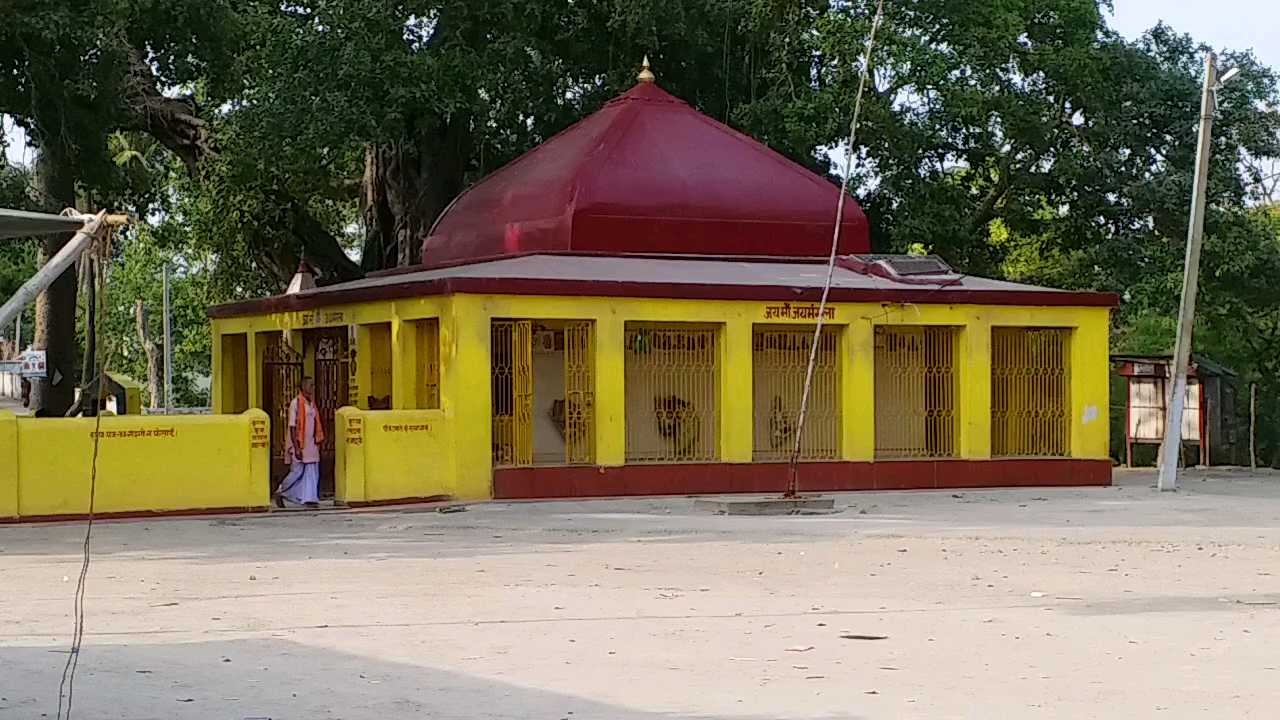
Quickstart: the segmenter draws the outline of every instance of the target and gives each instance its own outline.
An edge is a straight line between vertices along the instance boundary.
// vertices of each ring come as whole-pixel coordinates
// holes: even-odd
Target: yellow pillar
[[[626,448],[625,407],[625,322],[613,312],[596,319],[595,332],[595,408],[596,464],[607,466],[619,466],[625,464]]]
[[[364,456],[364,418],[362,412],[352,407],[343,407],[336,410],[335,430],[335,501],[345,504],[364,501],[367,497]]]
[[[1079,311],[1080,321],[1070,336],[1069,376],[1071,385],[1071,456],[1077,458],[1101,459],[1109,457],[1109,380],[1110,372],[1108,351],[1109,345],[1109,308],[1092,308]]]
[[[261,408],[262,404],[261,379],[262,367],[262,355],[266,341],[265,334],[250,330],[247,334],[246,340],[247,350],[247,399],[249,408]]]
[[[227,412],[224,399],[224,376],[229,370],[223,363],[222,355],[223,351],[223,337],[219,330],[219,324],[215,320],[211,328],[211,385],[210,389],[211,409],[212,414],[222,414]]]
[[[420,360],[417,356],[417,326],[414,322],[403,320],[396,314],[391,321],[391,332],[392,356],[391,360],[392,378],[392,409],[411,409],[417,406],[418,371]]]
[[[720,459],[724,462],[751,462],[753,458],[753,433],[752,324],[748,318],[733,318],[725,324],[721,333],[720,366]]]
[[[845,330],[842,351],[842,410],[843,426],[842,459],[853,461],[869,461],[875,458],[875,421],[874,400],[875,390],[874,367],[874,326],[870,320],[856,319]]]
[[[970,459],[987,459],[991,457],[991,326],[990,319],[980,311],[973,314],[965,328],[961,331],[958,375],[959,389],[959,457]]]
[[[441,319],[441,351],[444,362],[442,381],[442,409],[453,428],[455,455],[455,476],[451,494],[461,499],[486,499],[492,496],[492,461],[490,316],[481,299],[457,294],[452,299],[450,312]]]
[[[254,507],[266,507],[270,505],[271,473],[269,418],[261,409],[251,408],[242,417],[248,429],[250,452],[249,450],[248,495],[255,498]]]
[[[9,518],[17,518],[19,514],[18,461],[18,424],[15,414],[9,411],[0,411],[0,519]]]

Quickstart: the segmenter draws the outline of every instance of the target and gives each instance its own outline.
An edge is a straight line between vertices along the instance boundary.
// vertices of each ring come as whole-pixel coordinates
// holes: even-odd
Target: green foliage
[[[119,342],[121,369],[142,378],[146,369],[133,327],[132,298],[145,298],[159,331],[159,267],[172,261],[180,391],[199,403],[193,380],[208,371],[205,304],[278,292],[302,255],[320,256],[333,278],[361,269],[343,254],[360,255],[367,270],[389,261],[367,221],[376,183],[403,193],[387,203],[424,232],[456,192],[561,130],[633,83],[640,57],[648,53],[662,86],[811,168],[830,171],[829,152],[844,145],[875,0],[308,0],[286,3],[257,0],[78,0],[0,5],[0,110],[30,130],[42,153],[79,178],[81,196],[90,203],[128,209],[148,221],[125,237],[114,273],[107,329]],[[853,184],[870,218],[876,249],[939,253],[965,272],[1062,287],[1110,290],[1122,295],[1113,345],[1124,352],[1165,352],[1171,347],[1180,288],[1204,46],[1162,24],[1131,42],[1105,26],[1105,0],[891,1],[872,59],[872,85],[856,140]],[[1196,346],[1262,386],[1268,422],[1280,434],[1280,296],[1270,280],[1280,274],[1280,214],[1255,204],[1266,164],[1280,156],[1280,102],[1276,74],[1248,54],[1223,52],[1220,64],[1241,71],[1218,95]],[[0,247],[0,291],[33,269],[30,247]],[[31,178],[0,167],[0,202],[27,203]],[[1280,435],[1265,445],[1280,463]],[[375,174],[371,156],[390,163]]]
[[[211,342],[205,311],[210,302],[210,274],[208,258],[176,255],[164,248],[172,239],[165,236],[182,229],[169,222],[157,226],[143,225],[131,229],[121,243],[121,252],[112,264],[106,301],[107,310],[99,333],[105,345],[100,351],[110,370],[128,375],[147,386],[147,360],[136,328],[135,301],[142,300],[148,312],[151,338],[162,343],[163,267],[169,263],[174,368],[173,383],[176,406],[205,406],[209,404],[207,381],[211,371]]]
[[[0,242],[0,297],[9,298],[38,268],[38,249],[34,241],[27,239],[13,239]],[[26,169],[9,165],[0,158],[0,208],[35,210],[29,195],[29,174]],[[32,340],[34,328],[34,308],[27,308],[22,317],[24,346]],[[12,338],[12,328],[2,328],[0,334]]]

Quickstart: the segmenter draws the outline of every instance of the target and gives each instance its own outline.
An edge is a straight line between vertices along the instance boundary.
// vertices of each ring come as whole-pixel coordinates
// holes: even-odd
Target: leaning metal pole
[[[837,203],[835,223],[826,276],[820,300],[817,321],[810,351],[795,432],[795,439],[788,466],[788,481],[783,497],[794,498],[799,493],[798,466],[817,356],[824,324],[824,315],[832,282],[842,227],[855,149],[855,141],[862,101],[868,78],[875,36],[883,16],[884,0],[879,0],[867,40],[855,104],[846,148],[844,173]]]
[[[1206,200],[1214,104],[1214,87],[1216,80],[1216,58],[1213,52],[1208,52],[1201,103],[1197,152],[1179,316],[1167,404],[1166,424],[1160,454],[1158,486],[1161,491],[1172,491],[1177,489],[1177,474],[1181,445],[1182,418],[1184,410],[1187,374],[1190,361]]]
[[[0,327],[4,327],[13,321],[15,317],[43,291],[65,272],[91,244],[93,239],[108,218],[104,210],[88,220],[82,228],[9,299],[0,308]]]

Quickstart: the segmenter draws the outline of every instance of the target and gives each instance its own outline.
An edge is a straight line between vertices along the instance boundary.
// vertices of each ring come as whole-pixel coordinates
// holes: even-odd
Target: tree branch
[[[197,115],[198,109],[191,96],[175,97],[165,96],[158,87],[154,73],[137,50],[131,49],[129,70],[124,83],[123,99],[126,116],[122,129],[145,132],[150,135],[180,158],[190,174],[194,176],[199,165],[205,158],[216,157],[217,151],[208,123]]]
[[[999,174],[996,182],[981,201],[970,222],[970,232],[975,233],[990,222],[995,216],[995,208],[1007,193],[1011,184],[1012,155],[1008,153],[1000,162]]]

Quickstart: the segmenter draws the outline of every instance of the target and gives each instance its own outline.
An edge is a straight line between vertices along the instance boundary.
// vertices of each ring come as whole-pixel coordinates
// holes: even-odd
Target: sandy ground
[[[408,510],[106,523],[96,527],[87,605],[87,630],[74,699],[75,718],[284,719],[494,718],[568,720],[950,718],[1275,718],[1280,696],[1280,476],[1222,471],[1192,475],[1181,493],[1157,494],[1148,473],[1119,473],[1119,487],[1100,489],[841,494],[839,515],[742,519],[695,513],[689,499],[481,505],[455,515]],[[0,719],[53,717],[69,637],[81,524],[0,527]]]

